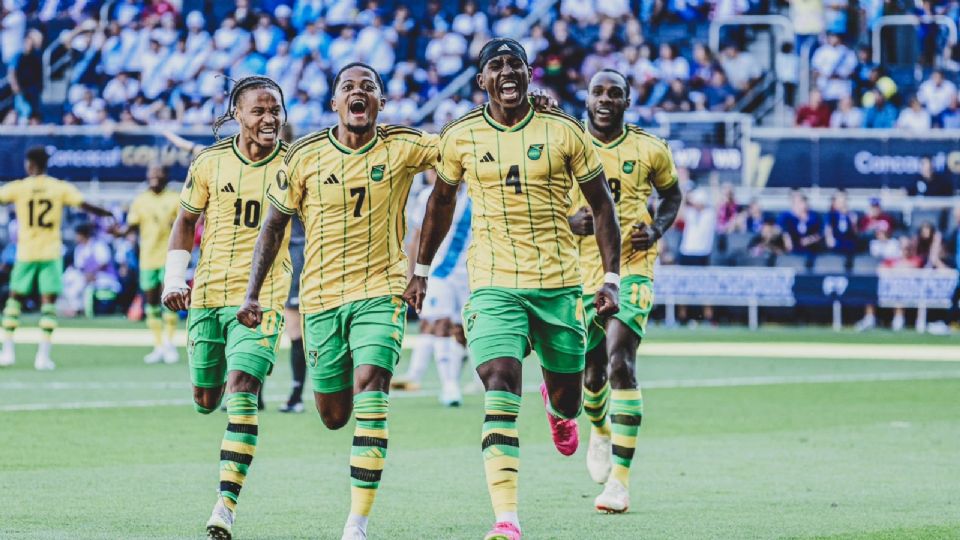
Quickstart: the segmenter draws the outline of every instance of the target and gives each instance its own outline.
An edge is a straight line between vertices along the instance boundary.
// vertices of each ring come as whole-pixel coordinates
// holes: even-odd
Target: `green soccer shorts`
[[[647,320],[652,310],[654,297],[652,280],[646,276],[630,275],[623,278],[621,282],[619,312],[612,316],[625,324],[640,338],[644,338]],[[605,328],[606,320],[597,316],[594,301],[595,295],[591,293],[583,297],[587,330],[587,351],[590,351],[602,343],[605,337]]]
[[[398,296],[382,296],[352,302],[322,312],[306,314],[302,317],[304,342],[307,364],[315,392],[325,394],[338,392],[353,387],[353,370],[360,365],[374,365],[387,370],[392,374],[400,356],[406,321],[406,303]]]
[[[140,290],[144,292],[154,289],[162,288],[164,276],[164,268],[159,268],[155,269],[140,269],[139,282]]]
[[[62,277],[63,271],[61,259],[54,260],[32,261],[16,261],[11,272],[10,283],[10,290],[18,295],[27,296],[37,291],[40,295],[53,294],[60,294],[62,290]]]
[[[584,370],[585,336],[582,288],[578,286],[558,289],[518,289],[495,287],[483,287],[472,292],[463,310],[463,319],[470,352],[476,367],[495,358],[515,358],[521,361],[533,350],[537,352],[542,366],[549,371],[559,373],[576,373]]]
[[[225,384],[229,371],[240,371],[256,377],[262,383],[272,370],[284,324],[283,314],[273,310],[264,310],[262,324],[254,330],[241,324],[236,317],[239,307],[222,307],[218,308],[193,308],[189,310],[187,325],[188,337],[188,356],[192,382],[195,387],[206,388],[216,388]]]

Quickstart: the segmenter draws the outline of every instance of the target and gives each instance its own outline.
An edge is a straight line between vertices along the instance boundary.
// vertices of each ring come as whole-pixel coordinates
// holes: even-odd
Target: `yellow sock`
[[[354,396],[354,413],[357,421],[355,428],[350,460],[351,482],[351,515],[360,516],[368,516],[374,502],[381,477],[387,452],[388,435],[387,420],[389,397],[385,392],[370,391],[360,393]]]
[[[162,315],[166,341],[172,344],[179,320],[179,319],[176,313],[165,310]]]
[[[145,311],[147,327],[151,330],[154,338],[154,343],[155,347],[160,347],[163,341],[162,334],[162,323],[160,317],[161,307],[158,305],[147,305]]]
[[[618,480],[624,487],[629,487],[629,477],[630,467],[635,453],[636,443],[642,419],[642,396],[640,388],[631,390],[612,390],[610,415],[612,427],[613,463],[611,477]]]

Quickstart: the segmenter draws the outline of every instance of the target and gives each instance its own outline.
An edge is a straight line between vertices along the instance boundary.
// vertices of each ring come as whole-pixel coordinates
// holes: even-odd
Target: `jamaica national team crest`
[[[629,160],[631,161],[625,161],[623,164],[622,169],[623,173],[628,174],[632,173],[634,171],[636,162],[633,160]]]
[[[308,350],[308,362],[311,367],[316,368],[318,364],[319,354],[319,350]]]
[[[532,160],[537,160],[541,157],[544,146],[544,144],[533,144],[529,146],[527,154],[528,158]]]
[[[376,165],[371,168],[370,173],[370,179],[375,182],[379,182],[383,179],[385,171],[385,165]]]

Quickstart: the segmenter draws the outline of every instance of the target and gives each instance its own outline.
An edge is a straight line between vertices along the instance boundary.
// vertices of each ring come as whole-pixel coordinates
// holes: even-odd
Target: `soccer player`
[[[597,73],[590,82],[586,104],[588,116],[587,130],[589,139],[598,150],[623,228],[621,243],[622,278],[618,313],[609,318],[598,315],[591,307],[594,294],[604,283],[598,239],[593,236],[593,219],[584,199],[575,193],[573,208],[576,212],[570,219],[571,228],[578,237],[581,267],[584,279],[584,303],[586,307],[587,339],[584,410],[592,424],[587,460],[588,470],[593,480],[606,486],[595,500],[597,511],[608,513],[626,512],[629,506],[629,473],[642,417],[642,397],[636,378],[636,352],[645,332],[646,323],[653,305],[653,270],[658,251],[657,243],[676,218],[682,199],[673,158],[666,142],[634,126],[624,124],[624,112],[630,102],[630,88],[624,76],[617,71],[606,69]],[[650,217],[647,207],[648,197],[655,188],[661,199],[654,219]]]
[[[265,273],[263,302],[267,309],[260,324],[250,329],[238,323],[235,316],[242,302],[251,268],[254,243],[263,221],[267,185],[274,180],[288,146],[278,138],[285,113],[282,91],[276,83],[265,77],[247,77],[237,82],[229,95],[228,110],[214,125],[215,137],[224,123],[234,118],[241,125],[239,134],[211,145],[194,159],[180,197],[180,210],[171,232],[164,279],[163,304],[172,311],[188,310],[188,354],[196,411],[207,415],[217,409],[225,393],[228,423],[221,445],[219,495],[207,525],[209,539],[230,539],[238,497],[255,453],[258,437],[258,394],[275,361],[276,350],[283,325],[283,307],[290,285],[290,262],[284,241],[283,254]],[[186,272],[194,242],[195,227],[202,213],[206,218],[192,292],[186,282]]]
[[[127,219],[127,226],[116,231],[116,236],[125,236],[135,229],[139,234],[139,248],[140,266],[139,283],[146,302],[146,322],[154,337],[154,350],[143,359],[148,364],[163,362],[170,364],[178,362],[179,358],[173,339],[177,324],[177,314],[168,310],[162,310],[161,297],[165,261],[170,232],[180,207],[178,193],[167,190],[168,176],[166,168],[160,165],[152,165],[147,169],[148,190],[137,196],[131,205]]]
[[[459,383],[465,353],[461,312],[469,293],[469,289],[466,265],[466,255],[471,235],[472,204],[466,193],[466,189],[462,186],[458,191],[453,224],[440,246],[430,273],[430,284],[419,316],[423,325],[412,357],[406,380],[418,383],[429,360],[429,356],[417,358],[422,346],[421,341],[425,341],[435,359],[441,384],[440,402],[446,406],[459,406],[463,398]],[[435,182],[418,194],[415,211],[412,256],[415,257],[427,203]]]
[[[545,384],[542,388],[555,445],[564,456],[574,453],[578,444],[576,418],[581,408],[585,331],[583,323],[582,288],[574,236],[567,222],[570,189],[576,181],[592,209],[606,278],[595,296],[596,311],[604,316],[618,311],[619,229],[612,199],[599,159],[580,122],[560,112],[536,112],[530,104],[527,93],[531,72],[523,47],[514,40],[496,38],[481,49],[477,82],[487,93],[489,102],[447,126],[441,134],[438,181],[428,202],[415,272],[403,297],[419,311],[422,307],[432,260],[452,221],[460,181],[466,180],[473,205],[473,239],[468,260],[471,293],[463,314],[470,352],[486,391],[482,444],[486,478],[497,521],[486,540],[518,540],[521,536],[517,507],[519,449],[517,423],[522,389],[521,362],[532,346],[540,358]]]
[[[10,276],[10,294],[3,311],[2,325],[6,333],[0,360],[0,366],[9,366],[15,363],[14,333],[18,326],[23,302],[32,294],[39,293],[41,300],[41,315],[39,323],[42,333],[34,365],[37,370],[51,370],[56,367],[50,356],[52,334],[57,325],[55,300],[62,289],[62,254],[61,223],[64,207],[77,207],[97,216],[113,216],[107,209],[87,203],[78,189],[69,183],[46,175],[49,156],[43,147],[33,147],[26,152],[25,168],[28,177],[10,182],[0,188],[0,204],[14,203],[18,223],[16,260]]]
[[[387,418],[390,381],[400,354],[406,319],[406,305],[401,298],[406,281],[407,261],[401,245],[405,234],[405,206],[415,173],[434,167],[437,160],[437,137],[405,126],[377,125],[377,118],[384,105],[384,85],[378,73],[366,64],[355,63],[345,66],[334,79],[332,108],[338,115],[338,125],[303,137],[291,147],[268,195],[271,205],[254,253],[254,269],[238,320],[254,328],[261,320],[260,296],[269,267],[281,247],[285,228],[294,212],[302,216],[306,232],[305,259],[300,297],[307,360],[317,408],[325,425],[332,430],[342,428],[354,414],[356,422],[350,460],[351,507],[342,538],[346,540],[366,539],[367,523],[384,467],[388,440]]]

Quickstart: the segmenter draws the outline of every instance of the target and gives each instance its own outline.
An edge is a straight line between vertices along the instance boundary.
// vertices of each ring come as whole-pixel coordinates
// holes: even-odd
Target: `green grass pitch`
[[[866,358],[810,358],[797,346],[795,358],[674,356],[646,357],[641,346],[640,377],[644,384],[645,412],[632,479],[632,512],[615,516],[596,515],[591,502],[601,488],[590,481],[584,464],[589,424],[581,418],[582,448],[568,459],[553,450],[538,393],[526,392],[520,420],[521,442],[520,513],[526,539],[769,538],[835,538],[839,539],[960,538],[960,353],[950,361],[883,361]],[[226,419],[220,412],[205,417],[192,411],[186,364],[147,366],[141,360],[148,348],[54,345],[57,371],[40,373],[31,369],[35,345],[18,346],[18,364],[0,372],[0,539],[147,539],[202,538],[217,486],[218,450]],[[482,396],[470,394],[460,409],[441,409],[434,397],[395,396],[391,403],[389,456],[369,527],[370,539],[480,539],[493,522],[479,455]],[[348,457],[353,425],[334,433],[324,428],[312,406],[303,415],[282,415],[275,411],[290,382],[285,350],[265,391],[272,400],[260,420],[260,444],[240,500],[234,534],[239,539],[338,539],[349,505]],[[856,335],[799,329],[669,331],[655,328],[650,343],[716,342],[721,348],[747,341],[913,345],[960,345],[958,338],[924,338],[912,333]],[[524,384],[534,389],[540,380],[535,361],[527,360]]]

